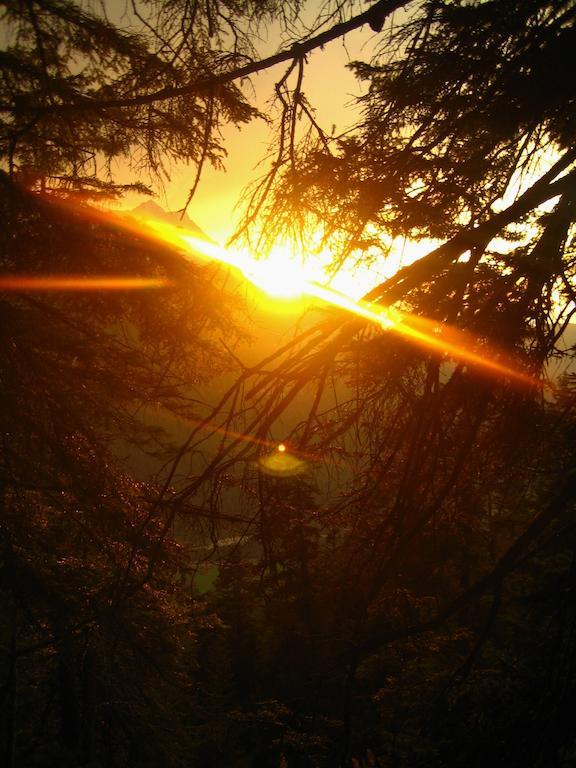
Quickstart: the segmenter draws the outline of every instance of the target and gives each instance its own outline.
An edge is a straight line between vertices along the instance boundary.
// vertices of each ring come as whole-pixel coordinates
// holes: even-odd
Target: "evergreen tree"
[[[230,317],[215,309],[220,291],[209,272],[182,260],[181,256],[77,206],[71,209],[36,197],[2,176],[0,196],[4,224],[2,256],[4,275],[137,275],[165,281],[168,287],[130,293],[36,293],[24,290],[2,295],[3,335],[0,381],[2,393],[2,518],[1,522],[2,706],[3,765],[62,765],[183,764],[192,743],[188,721],[196,706],[187,681],[194,658],[194,633],[203,621],[187,591],[177,586],[177,571],[184,566],[181,548],[171,539],[169,510],[156,484],[136,479],[134,467],[122,458],[128,447],[164,456],[169,447],[159,428],[147,427],[141,417],[142,408],[159,408],[178,417],[193,413],[188,388],[222,367],[217,336],[231,332]]]
[[[523,386],[505,375],[490,375],[468,360],[415,345],[401,327],[385,331],[339,315],[306,334],[289,350],[241,379],[250,394],[247,422],[262,436],[310,381],[317,387],[308,419],[290,436],[301,455],[324,456],[346,491],[323,519],[326,531],[339,530],[330,565],[338,575],[323,596],[334,606],[330,643],[338,658],[342,756],[407,765],[565,765],[574,746],[574,728],[553,716],[573,694],[572,657],[564,643],[574,538],[570,521],[576,494],[572,429],[575,403],[548,380],[547,363],[561,353],[558,344],[574,313],[575,133],[574,87],[570,76],[576,8],[573,2],[494,0],[490,2],[404,3],[407,12],[382,32],[382,44],[373,61],[353,65],[368,86],[361,123],[344,136],[308,135],[299,147],[289,127],[303,108],[300,90],[288,90],[276,163],[249,202],[245,226],[274,238],[291,234],[309,243],[322,228],[325,243],[340,249],[340,259],[379,256],[395,235],[441,240],[427,255],[374,289],[366,298],[386,306],[400,302],[409,329],[467,342],[477,354],[513,361],[527,375]],[[544,673],[551,648],[562,648],[565,688],[555,682],[563,672]],[[338,381],[337,402],[330,404],[329,383]],[[486,712],[494,692],[500,697],[497,712]],[[550,579],[556,585],[543,597],[539,586]],[[491,662],[500,671],[502,688],[491,675]],[[540,729],[529,731],[536,711]]]
[[[160,315],[153,293],[130,297],[5,295],[2,356],[2,634],[3,753],[7,764],[184,765],[194,759],[218,765],[230,758],[326,765],[348,761],[405,765],[569,765],[576,738],[568,713],[574,698],[573,610],[574,398],[569,381],[563,389],[537,386],[574,311],[574,85],[571,73],[576,6],[572,0],[380,0],[370,5],[328,2],[313,30],[262,61],[250,45],[255,25],[275,14],[288,29],[300,3],[188,2],[134,4],[131,14],[140,32],[122,30],[80,4],[59,1],[3,4],[8,46],[2,55],[0,155],[10,178],[2,177],[3,267],[7,273],[145,274],[173,281]],[[206,275],[138,238],[31,196],[21,186],[58,195],[108,193],[117,189],[107,171],[114,159],[131,155],[136,166],[160,172],[165,158],[218,163],[223,153],[216,129],[224,118],[240,123],[256,113],[233,83],[280,62],[287,67],[277,86],[280,109],[277,153],[262,184],[250,199],[243,231],[317,239],[318,226],[338,258],[379,255],[392,236],[435,237],[443,243],[372,291],[369,298],[386,306],[399,301],[415,331],[432,327],[448,341],[465,330],[477,353],[513,358],[526,373],[525,386],[488,374],[471,362],[417,347],[398,334],[335,316],[278,357],[244,372],[230,395],[235,414],[214,411],[227,435],[242,416],[256,442],[235,441],[239,460],[254,460],[279,416],[310,381],[316,386],[308,419],[290,436],[296,452],[312,462],[321,455],[342,481],[342,493],[313,526],[301,526],[309,504],[288,485],[270,506],[254,494],[263,562],[224,562],[213,601],[223,624],[202,613],[177,581],[190,563],[168,534],[177,514],[194,514],[199,479],[173,493],[170,483],[195,441],[184,444],[163,487],[136,481],[118,459],[118,440],[139,445],[158,439],[136,417],[142,403],[159,402],[179,415],[195,416],[183,388],[213,365],[221,315]],[[368,86],[361,123],[343,137],[329,136],[318,125],[301,89],[309,52],[364,24],[382,36],[374,60],[353,66]],[[234,467],[233,445],[227,442],[200,480],[213,480],[212,506],[202,509],[218,538],[219,493]],[[216,749],[232,720],[243,744]],[[301,117],[311,128],[299,145]],[[280,663],[290,653],[290,676]],[[199,690],[190,683],[197,663]],[[194,629],[204,631],[197,651]],[[326,393],[334,381],[335,403]]]

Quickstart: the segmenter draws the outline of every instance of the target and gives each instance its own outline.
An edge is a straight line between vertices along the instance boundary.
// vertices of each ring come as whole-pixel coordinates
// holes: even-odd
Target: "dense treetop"
[[[404,767],[572,765],[576,741],[572,715],[576,696],[574,376],[550,380],[550,360],[574,354],[564,343],[575,306],[576,128],[574,102],[575,0],[328,0],[324,3],[168,0],[129,3],[121,15],[89,2],[13,0],[3,3],[0,96],[0,259],[4,274],[132,274],[166,279],[166,288],[136,295],[1,293],[0,399],[0,737],[6,766],[275,766],[394,765]],[[337,263],[347,258],[382,258],[394,236],[437,239],[430,253],[372,290],[372,301],[400,305],[413,327],[440,339],[467,338],[473,353],[510,361],[526,374],[523,386],[458,357],[334,310],[258,365],[224,356],[235,331],[217,273],[104,218],[76,199],[122,192],[114,180],[115,159],[130,158],[138,188],[148,172],[162,176],[168,162],[193,162],[192,194],[206,160],[218,165],[226,152],[218,129],[227,121],[240,125],[258,113],[245,77],[278,64],[276,142],[261,180],[248,193],[240,236],[330,245]],[[324,131],[305,95],[308,53],[363,25],[376,33],[374,57],[351,65],[366,86],[360,122],[340,137]],[[308,474],[266,475],[259,461],[283,428],[285,443]],[[226,392],[204,404],[197,388],[229,363],[239,372]],[[261,59],[257,35],[275,24],[284,39],[279,51]],[[154,473],[138,473],[130,451],[153,458]]]

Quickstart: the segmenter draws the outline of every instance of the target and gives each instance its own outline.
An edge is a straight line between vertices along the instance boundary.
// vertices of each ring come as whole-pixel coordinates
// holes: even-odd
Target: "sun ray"
[[[384,330],[398,334],[438,354],[481,369],[488,373],[531,386],[542,386],[542,382],[473,336],[453,327],[407,313],[393,307],[384,307],[361,299],[357,300],[310,277],[311,273],[302,263],[281,250],[272,253],[268,259],[256,258],[245,251],[226,249],[212,242],[193,236],[184,229],[164,221],[100,212],[95,215],[128,230],[175,247],[187,257],[191,255],[224,264],[239,271],[244,278],[270,296],[285,299],[307,296],[355,315],[377,325]],[[0,279],[0,290],[122,290],[151,287],[162,287],[167,282],[151,278],[140,278],[55,276],[43,278],[32,276],[9,276]]]
[[[432,351],[464,363],[476,366],[491,374],[505,377],[528,386],[542,386],[540,381],[492,350],[478,351],[479,341],[471,335],[445,324],[441,324],[404,312],[393,307],[384,307],[361,299],[357,300],[329,287],[306,279],[303,273],[297,274],[296,265],[293,261],[290,265],[291,277],[287,296],[307,295],[361,317],[379,326],[384,330],[396,333]],[[199,239],[176,232],[169,233],[172,243],[179,238],[195,252],[239,269],[247,280],[274,295],[275,291],[266,288],[266,280],[261,278],[272,267],[264,260],[259,260],[242,253],[227,250]],[[291,289],[298,285],[298,293]]]
[[[75,275],[5,275],[0,277],[0,292],[82,292],[105,291],[125,291],[160,288],[168,286],[171,282],[162,278],[129,277],[105,275],[97,276]]]

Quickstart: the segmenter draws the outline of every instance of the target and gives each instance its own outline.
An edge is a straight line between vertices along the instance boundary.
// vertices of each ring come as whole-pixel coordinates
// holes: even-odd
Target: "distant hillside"
[[[145,217],[165,221],[182,228],[194,234],[195,236],[211,242],[215,242],[185,213],[183,216],[178,212],[169,212],[164,210],[160,205],[153,201],[146,201],[130,211],[130,213],[138,217]]]
[[[576,323],[569,323],[566,328],[562,337],[563,343],[563,347],[566,349],[572,348],[576,348]]]
[[[560,358],[554,358],[549,362],[547,367],[550,377],[553,381],[557,381],[561,376],[570,373],[576,373],[576,323],[569,323],[557,344],[559,350],[563,352],[568,352],[573,349],[573,353],[570,357]]]

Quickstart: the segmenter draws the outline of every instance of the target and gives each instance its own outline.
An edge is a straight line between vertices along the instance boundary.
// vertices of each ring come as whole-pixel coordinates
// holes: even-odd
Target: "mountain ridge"
[[[130,210],[129,213],[138,217],[145,217],[165,221],[180,228],[184,229],[198,237],[212,243],[215,242],[198,224],[185,213],[167,211],[161,206],[153,200],[149,200]]]

